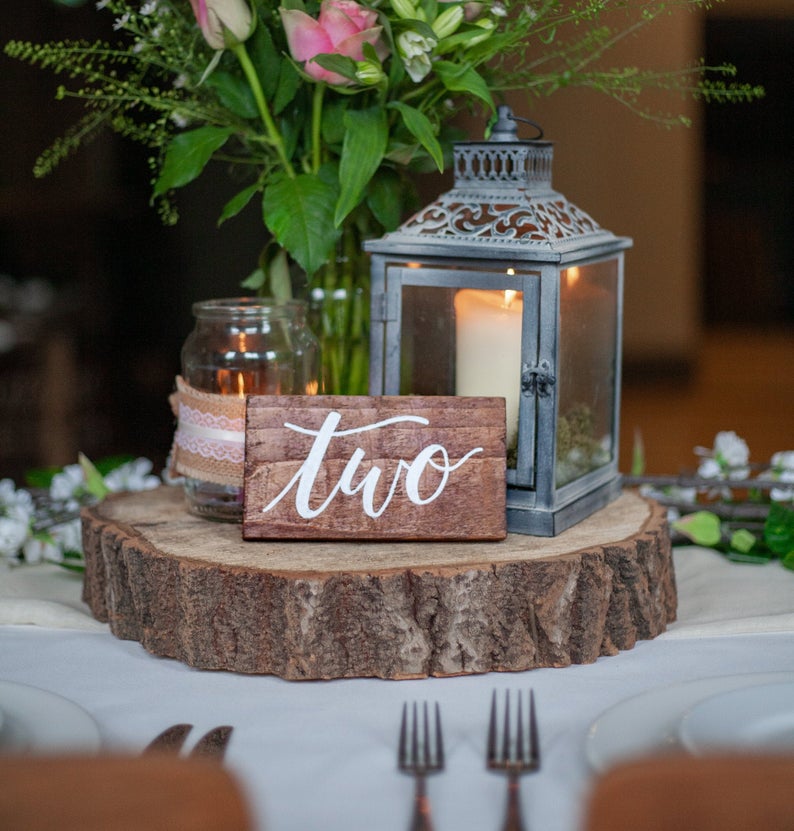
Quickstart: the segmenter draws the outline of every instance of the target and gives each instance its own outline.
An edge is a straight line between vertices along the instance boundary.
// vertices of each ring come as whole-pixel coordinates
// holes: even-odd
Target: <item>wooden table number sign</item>
[[[500,540],[506,537],[505,498],[505,404],[502,398],[386,396],[251,396],[247,397],[243,539]]]

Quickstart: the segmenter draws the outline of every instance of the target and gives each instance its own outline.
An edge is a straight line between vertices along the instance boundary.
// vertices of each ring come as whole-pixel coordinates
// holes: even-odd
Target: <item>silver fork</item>
[[[404,703],[399,736],[398,759],[398,770],[413,776],[415,781],[415,792],[413,814],[410,827],[411,831],[433,831],[430,804],[426,791],[426,775],[442,771],[445,765],[439,704],[436,702],[434,709],[434,730],[430,730],[430,720],[427,702],[423,703],[421,720],[419,716],[417,703],[413,702],[410,719],[408,705]]]
[[[487,769],[506,773],[508,778],[507,807],[503,831],[524,831],[520,799],[519,780],[521,775],[537,771],[540,767],[540,752],[537,723],[533,691],[530,690],[528,728],[525,733],[521,694],[518,695],[515,736],[512,734],[509,690],[505,692],[504,718],[501,742],[499,741],[497,722],[497,696],[494,690],[491,707],[487,743]]]

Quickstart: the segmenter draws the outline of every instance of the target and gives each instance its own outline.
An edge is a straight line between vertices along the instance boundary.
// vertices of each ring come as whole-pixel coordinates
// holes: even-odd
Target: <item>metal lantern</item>
[[[496,126],[489,141],[457,143],[454,156],[454,187],[391,233],[364,245],[372,253],[370,394],[377,395],[451,395],[504,397],[506,402],[507,480],[507,524],[510,532],[552,537],[609,503],[619,493],[618,454],[622,297],[624,254],[632,240],[612,234],[551,187],[552,143],[540,140],[517,140],[516,121],[508,107],[500,107]]]

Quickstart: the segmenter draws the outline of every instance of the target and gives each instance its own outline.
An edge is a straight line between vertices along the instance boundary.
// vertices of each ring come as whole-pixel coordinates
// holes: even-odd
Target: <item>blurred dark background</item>
[[[742,79],[767,87],[767,97],[757,104],[694,109],[695,127],[668,133],[643,122],[625,129],[621,140],[598,143],[595,131],[575,129],[565,120],[573,113],[585,126],[614,118],[614,105],[590,94],[583,111],[574,98],[535,105],[550,137],[561,142],[555,162],[555,185],[614,232],[635,237],[627,275],[624,413],[626,443],[635,427],[644,431],[651,473],[677,470],[694,444],[709,444],[716,429],[754,430],[748,440],[761,454],[793,444],[794,184],[790,146],[793,112],[789,78],[794,77],[794,10],[770,0],[772,11],[738,2],[741,14],[686,15],[685,46],[711,63],[728,60],[738,65]],[[241,280],[252,270],[263,241],[261,220],[255,207],[218,229],[215,224],[221,206],[234,191],[219,168],[179,194],[180,222],[166,228],[150,204],[151,184],[146,150],[107,132],[43,179],[34,179],[31,169],[39,153],[83,114],[81,102],[53,98],[61,78],[2,55],[0,59],[0,477],[20,478],[29,467],[73,462],[79,449],[94,459],[119,452],[146,455],[162,466],[174,428],[166,400],[179,367],[179,349],[192,325],[190,306],[196,300],[237,294]],[[111,15],[88,3],[69,8],[50,0],[27,0],[4,17],[2,40],[115,39]],[[670,159],[684,159],[682,176],[669,176],[687,201],[686,233],[654,232],[664,218],[681,216],[652,178],[655,167],[665,167]],[[744,423],[741,406],[725,413],[733,377],[757,378],[763,368],[772,374],[766,386],[777,398],[766,402],[755,387]],[[697,405],[707,412],[683,430],[670,421]],[[620,181],[599,182],[597,171],[612,164],[622,171]],[[660,31],[659,46],[668,52],[670,43]],[[753,415],[767,407],[764,422]]]
[[[93,458],[116,453],[142,454],[163,465],[173,430],[167,402],[179,364],[180,346],[192,326],[191,303],[199,299],[240,294],[239,282],[254,268],[262,242],[262,224],[253,209],[221,229],[215,228],[219,209],[233,192],[222,170],[215,170],[180,195],[178,225],[166,228],[150,203],[151,179],[147,149],[108,132],[85,146],[44,179],[33,178],[32,168],[38,155],[85,112],[80,101],[55,101],[56,86],[65,79],[2,55],[0,75],[0,320],[13,323],[15,344],[0,345],[0,476],[17,477],[33,464],[61,464],[75,460],[78,448]],[[117,39],[112,15],[88,3],[70,9],[50,0],[28,0],[3,25],[3,40]]]

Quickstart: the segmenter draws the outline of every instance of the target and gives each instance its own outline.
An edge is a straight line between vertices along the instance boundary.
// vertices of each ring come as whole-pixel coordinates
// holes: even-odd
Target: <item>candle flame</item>
[[[219,369],[216,376],[220,395],[233,395],[240,398],[244,398],[247,392],[246,385],[245,373],[240,371],[234,371],[223,369]]]
[[[576,284],[580,278],[580,267],[574,266],[566,269],[566,284],[568,288],[572,288]]]
[[[503,307],[509,309],[512,305],[518,292],[515,290],[505,290],[504,293]]]
[[[306,384],[306,395],[317,395],[319,388],[319,383],[316,379],[311,381]]]

